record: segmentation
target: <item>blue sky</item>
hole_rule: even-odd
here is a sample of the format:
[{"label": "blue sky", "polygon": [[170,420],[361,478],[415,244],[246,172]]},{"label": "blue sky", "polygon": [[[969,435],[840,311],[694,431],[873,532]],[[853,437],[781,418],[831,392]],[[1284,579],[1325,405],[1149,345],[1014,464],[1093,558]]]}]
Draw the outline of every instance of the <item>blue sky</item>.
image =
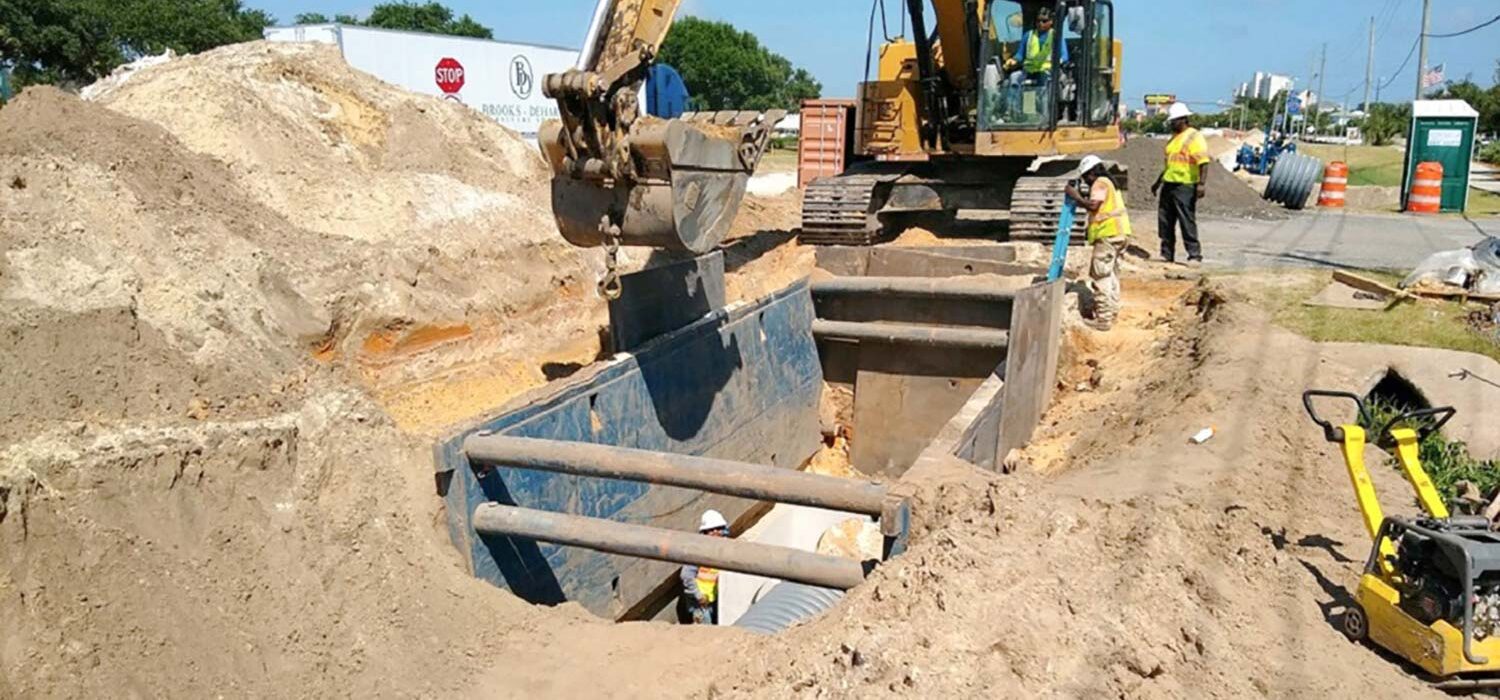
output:
[{"label": "blue sky", "polygon": [[[1262,70],[1298,76],[1299,86],[1314,71],[1314,61],[1323,42],[1328,42],[1327,94],[1335,100],[1348,92],[1351,102],[1361,99],[1370,16],[1377,16],[1376,74],[1389,79],[1413,46],[1420,22],[1422,0],[1117,0],[1117,32],[1126,45],[1125,97],[1135,107],[1147,92],[1167,92],[1195,101],[1227,100],[1234,85]],[[729,22],[756,33],[765,45],[811,71],[823,84],[826,97],[851,96],[862,75],[871,0],[684,0],[684,12]],[[458,13],[466,12],[494,30],[498,39],[578,46],[595,0],[446,0]],[[1429,64],[1446,64],[1451,80],[1470,74],[1480,85],[1491,85],[1500,51],[1500,23],[1464,37],[1430,41]],[[1433,0],[1433,34],[1465,29],[1500,14],[1497,0]],[[268,10],[286,24],[300,11],[366,14],[376,0],[247,0],[246,5]],[[1383,100],[1410,99],[1415,87],[1415,57],[1382,94]],[[886,0],[893,26],[903,0]]]}]

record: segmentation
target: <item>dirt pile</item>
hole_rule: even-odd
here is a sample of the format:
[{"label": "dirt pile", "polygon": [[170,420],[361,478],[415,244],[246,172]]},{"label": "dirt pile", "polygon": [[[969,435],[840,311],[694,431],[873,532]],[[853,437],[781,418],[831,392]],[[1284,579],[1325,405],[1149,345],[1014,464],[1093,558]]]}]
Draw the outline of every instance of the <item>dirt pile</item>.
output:
[{"label": "dirt pile", "polygon": [[[102,105],[160,126],[190,151],[221,162],[244,195],[327,244],[308,242],[304,256],[328,262],[331,274],[308,278],[309,296],[335,309],[324,354],[357,359],[376,384],[389,384],[482,355],[538,353],[590,336],[603,321],[604,306],[592,292],[602,260],[560,240],[551,216],[546,168],[533,145],[465,106],[404,91],[348,67],[333,46],[259,42],[232,46],[146,68],[94,98]],[[319,250],[323,245],[353,249],[357,254]],[[426,354],[423,363],[406,361],[416,354]]]},{"label": "dirt pile", "polygon": [[[1289,216],[1284,210],[1263,200],[1255,190],[1237,178],[1217,160],[1210,163],[1207,195],[1199,204],[1200,215],[1215,217],[1263,219],[1280,219]],[[1109,154],[1109,158],[1129,167],[1131,188],[1127,191],[1127,206],[1133,210],[1156,211],[1158,204],[1157,199],[1151,195],[1150,187],[1163,168],[1165,140],[1137,136],[1128,140],[1125,147]]]},{"label": "dirt pile", "polygon": [[[315,47],[250,44],[143,69],[101,102],[86,102],[52,89],[31,89],[0,111],[0,397],[0,684],[0,697],[225,695],[452,694],[489,666],[479,652],[499,648],[542,614],[470,577],[453,554],[432,488],[430,442],[403,435],[362,389],[382,352],[446,340],[434,328],[502,326],[501,341],[543,352],[549,341],[594,333],[593,273],[584,256],[549,235],[538,165],[514,135],[461,107],[405,94],[346,68]],[[457,155],[422,147],[421,132],[460,144]],[[551,616],[559,631],[582,622],[577,613]],[[590,303],[561,308],[572,288]],[[462,195],[444,205],[438,190]]]}]

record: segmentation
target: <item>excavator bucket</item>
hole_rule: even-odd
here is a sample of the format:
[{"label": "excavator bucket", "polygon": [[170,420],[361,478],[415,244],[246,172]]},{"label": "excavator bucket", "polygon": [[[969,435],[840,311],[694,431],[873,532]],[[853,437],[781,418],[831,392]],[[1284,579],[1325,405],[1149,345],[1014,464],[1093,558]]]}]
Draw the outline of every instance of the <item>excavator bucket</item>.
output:
[{"label": "excavator bucket", "polygon": [[628,149],[629,173],[610,172],[602,162],[594,167],[579,167],[570,152],[563,121],[546,122],[538,133],[542,149],[553,171],[552,206],[562,236],[573,245],[588,247],[607,245],[606,232],[613,232],[621,245],[645,246],[701,254],[718,246],[727,234],[745,194],[748,181],[763,152],[771,128],[785,113],[724,112],[687,114],[681,119],[665,120],[647,116],[637,117],[629,128],[623,147]]}]

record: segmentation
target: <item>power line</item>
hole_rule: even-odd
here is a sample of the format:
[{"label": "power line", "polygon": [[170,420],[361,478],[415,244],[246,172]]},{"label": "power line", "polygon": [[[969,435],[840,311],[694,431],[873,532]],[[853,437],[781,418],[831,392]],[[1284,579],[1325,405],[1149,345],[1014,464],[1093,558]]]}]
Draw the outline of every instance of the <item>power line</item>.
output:
[{"label": "power line", "polygon": [[1381,83],[1378,89],[1384,89],[1396,81],[1400,76],[1415,54],[1421,39],[1420,33],[1417,40],[1413,42],[1411,49],[1399,68],[1394,71],[1390,79]]},{"label": "power line", "polygon": [[1442,34],[1426,34],[1430,38],[1451,38],[1469,34],[1494,24],[1500,21],[1500,15],[1499,15],[1483,23],[1471,28],[1457,32]]},{"label": "power line", "polygon": [[1404,4],[1404,0],[1389,0],[1389,4],[1383,14],[1384,18],[1376,40],[1377,44],[1381,43],[1386,36],[1401,8]]}]

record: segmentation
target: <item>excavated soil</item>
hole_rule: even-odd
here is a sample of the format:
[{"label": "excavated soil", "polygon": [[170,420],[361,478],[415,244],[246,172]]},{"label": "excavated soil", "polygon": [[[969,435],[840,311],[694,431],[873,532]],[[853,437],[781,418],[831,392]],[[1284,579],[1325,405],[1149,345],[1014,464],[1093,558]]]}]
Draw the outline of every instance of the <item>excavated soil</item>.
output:
[{"label": "excavated soil", "polygon": [[[1199,204],[1199,215],[1214,217],[1259,219],[1280,219],[1289,216],[1284,210],[1261,199],[1260,194],[1215,160],[1210,164],[1207,194]],[[1133,210],[1156,211],[1158,200],[1151,195],[1150,186],[1163,169],[1165,140],[1142,137],[1130,138],[1123,148],[1109,153],[1107,157],[1128,167],[1130,174],[1130,188],[1126,191],[1127,207]]]}]

